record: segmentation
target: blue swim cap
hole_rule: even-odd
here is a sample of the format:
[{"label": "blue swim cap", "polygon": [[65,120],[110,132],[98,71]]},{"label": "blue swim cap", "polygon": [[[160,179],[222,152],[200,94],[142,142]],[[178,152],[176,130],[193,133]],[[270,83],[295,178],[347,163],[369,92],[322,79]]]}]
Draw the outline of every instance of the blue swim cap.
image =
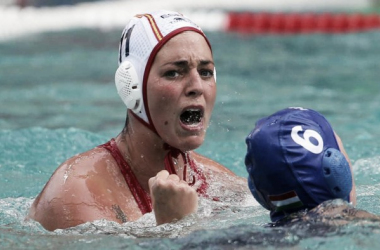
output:
[{"label": "blue swim cap", "polygon": [[326,119],[319,113],[311,109],[297,108],[288,108],[277,112],[270,116],[259,120],[253,130],[246,138],[247,150],[245,161],[248,174],[248,185],[255,199],[264,207],[270,211],[271,220],[276,221],[287,215],[306,208],[310,210],[326,200],[341,198],[349,201],[349,195],[352,188],[352,177],[349,164],[345,156],[341,153],[332,128]]}]

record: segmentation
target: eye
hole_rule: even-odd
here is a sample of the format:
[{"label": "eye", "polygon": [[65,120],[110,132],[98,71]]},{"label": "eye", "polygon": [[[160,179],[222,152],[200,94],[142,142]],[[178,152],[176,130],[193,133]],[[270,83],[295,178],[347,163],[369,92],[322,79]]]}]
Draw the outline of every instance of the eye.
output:
[{"label": "eye", "polygon": [[180,74],[178,71],[174,70],[170,70],[166,71],[163,75],[164,77],[169,78],[175,78],[179,76]]},{"label": "eye", "polygon": [[205,69],[203,69],[199,71],[200,76],[207,78],[212,77],[214,73],[213,74],[213,70]]}]

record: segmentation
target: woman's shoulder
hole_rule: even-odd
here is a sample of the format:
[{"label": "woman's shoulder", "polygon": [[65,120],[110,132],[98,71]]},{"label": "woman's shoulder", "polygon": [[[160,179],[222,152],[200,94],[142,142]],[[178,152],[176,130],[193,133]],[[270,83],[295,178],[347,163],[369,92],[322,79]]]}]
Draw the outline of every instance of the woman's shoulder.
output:
[{"label": "woman's shoulder", "polygon": [[[64,196],[69,196],[70,199],[74,197],[80,197],[81,193],[89,189],[87,184],[96,181],[94,180],[102,179],[104,183],[108,179],[112,179],[116,175],[111,172],[116,172],[118,167],[110,153],[105,149],[98,147],[96,147],[85,152],[77,154],[69,158],[59,165],[58,167],[51,176],[49,180],[46,184],[40,195],[48,199],[52,199],[53,197],[68,198]],[[69,194],[79,194],[76,196],[72,196]]]},{"label": "woman's shoulder", "polygon": [[[29,217],[38,221],[51,231],[57,228],[64,228],[92,220],[109,217],[109,215],[93,204],[102,204],[103,207],[111,207],[115,204],[119,204],[124,207],[123,203],[116,195],[122,190],[126,191],[126,183],[125,185],[117,165],[112,156],[106,149],[97,147],[87,151],[76,155],[68,159],[59,166],[53,174],[33,203]],[[55,218],[53,215],[69,213],[73,220],[68,221],[61,218]],[[125,201],[130,197],[123,196]],[[107,199],[99,198],[100,197],[107,197]]]},{"label": "woman's shoulder", "polygon": [[74,155],[66,160],[58,167],[57,171],[61,169],[66,169],[80,171],[88,171],[92,170],[93,167],[95,167],[100,164],[101,165],[105,164],[105,163],[111,161],[109,160],[114,161],[114,160],[112,156],[106,149],[100,147],[96,147],[87,151]]},{"label": "woman's shoulder", "polygon": [[235,175],[232,171],[223,165],[213,160],[198,153],[194,152],[192,152],[192,155],[195,160],[206,168],[212,171],[228,173],[228,174]]},{"label": "woman's shoulder", "polygon": [[226,167],[219,163],[199,154],[194,153],[194,158],[196,162],[203,166],[207,181],[209,185],[208,194],[218,201],[225,202],[230,205],[237,204],[252,204],[255,202],[253,197],[250,193],[247,183],[247,179],[237,175],[232,171]]}]

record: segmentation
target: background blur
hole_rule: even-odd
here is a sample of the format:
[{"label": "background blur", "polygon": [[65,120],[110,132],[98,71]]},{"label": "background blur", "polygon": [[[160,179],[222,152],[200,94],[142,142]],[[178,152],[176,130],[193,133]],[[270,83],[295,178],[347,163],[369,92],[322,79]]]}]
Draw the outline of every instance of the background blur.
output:
[{"label": "background blur", "polygon": [[269,11],[296,12],[321,12],[325,11],[336,12],[378,12],[380,5],[380,0],[264,0],[260,1],[244,0],[235,1],[223,0],[211,0],[207,1],[197,0],[187,1],[167,0],[161,1],[147,0],[30,0],[0,0],[0,18],[1,23],[0,32],[0,40],[6,39],[38,32],[65,30],[75,28],[97,28],[102,29],[119,28],[124,27],[126,21],[136,13],[142,13],[150,10],[161,9],[168,9],[176,11],[181,11],[198,23],[205,30],[225,30],[226,22],[224,14],[230,11],[252,11],[256,12]]}]

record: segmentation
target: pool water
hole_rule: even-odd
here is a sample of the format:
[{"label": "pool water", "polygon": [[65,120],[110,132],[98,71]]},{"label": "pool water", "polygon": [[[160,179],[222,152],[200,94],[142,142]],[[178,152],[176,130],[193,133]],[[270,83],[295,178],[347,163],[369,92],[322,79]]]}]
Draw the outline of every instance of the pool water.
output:
[{"label": "pool water", "polygon": [[[120,30],[103,31],[99,30],[79,29],[70,31],[32,35],[0,43],[0,248],[7,249],[248,249],[373,249],[380,244],[380,225],[372,223],[355,223],[333,229],[309,228],[274,229],[262,226],[270,220],[267,211],[255,204],[234,204],[213,211],[214,205],[202,200],[199,213],[176,223],[155,227],[152,214],[145,215],[140,221],[121,225],[105,221],[84,224],[67,230],[46,231],[36,222],[24,220],[30,205],[58,165],[67,158],[105,142],[119,133],[124,124],[126,109],[117,95],[113,82],[117,61],[118,42]],[[204,145],[196,151],[225,165],[238,175],[246,177],[244,163],[245,145],[244,140],[258,118],[290,106],[300,106],[317,110],[326,116],[342,139],[353,164],[358,196],[358,207],[380,215],[380,155],[378,138],[380,138],[380,31],[361,33],[327,35],[323,34],[278,36],[274,35],[256,36],[216,32],[207,33],[213,48],[217,72],[218,95],[210,127]]]}]

